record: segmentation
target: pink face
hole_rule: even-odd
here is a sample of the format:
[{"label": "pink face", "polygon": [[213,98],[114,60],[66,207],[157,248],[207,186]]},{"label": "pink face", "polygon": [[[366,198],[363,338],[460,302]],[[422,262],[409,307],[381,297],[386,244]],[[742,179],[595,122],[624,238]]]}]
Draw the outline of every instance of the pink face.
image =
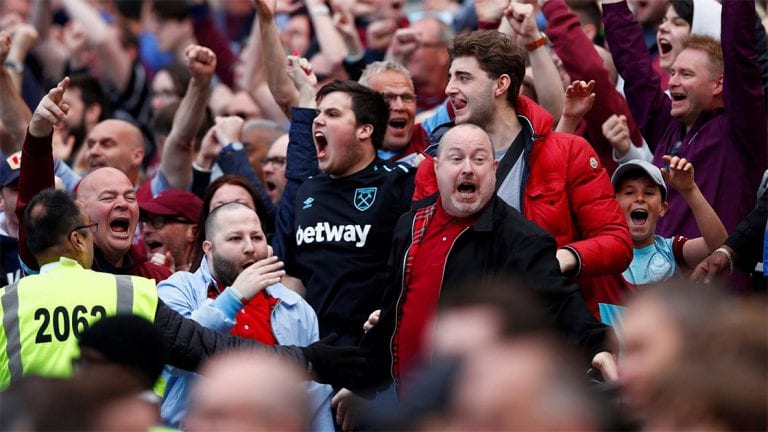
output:
[{"label": "pink face", "polygon": [[622,327],[621,352],[622,356],[619,363],[619,372],[622,389],[629,398],[630,406],[637,410],[641,410],[648,402],[650,388],[654,380],[663,374],[675,361],[680,354],[682,342],[679,327],[670,314],[664,308],[659,301],[652,298],[644,298],[629,305],[625,312]]},{"label": "pink face", "polygon": [[369,77],[367,86],[383,94],[389,103],[389,111],[390,115],[386,133],[382,147],[386,150],[401,150],[408,146],[411,140],[416,113],[416,98],[413,87],[407,76],[397,71],[388,70]]},{"label": "pink face", "polygon": [[106,257],[116,257],[124,255],[131,247],[138,222],[139,210],[134,187],[125,174],[113,168],[102,168],[88,175],[82,182],[78,189],[78,199],[84,203],[85,209],[91,221],[99,224],[98,229],[94,236],[94,242]]},{"label": "pink face", "polygon": [[352,99],[348,94],[341,92],[333,92],[324,96],[318,106],[319,113],[313,123],[313,135],[320,169],[333,177],[341,177],[353,174],[366,166],[370,161],[366,159],[364,146],[371,145],[360,141],[371,136],[372,125],[357,125],[357,120],[352,108]]},{"label": "pink face", "polygon": [[272,202],[276,204],[280,201],[283,192],[287,181],[285,175],[287,150],[289,135],[285,134],[272,143],[266,156],[266,163],[262,163],[262,171],[264,175],[265,183],[266,188]]},{"label": "pink face", "polygon": [[455,115],[456,124],[471,123],[483,127],[490,123],[494,113],[494,105],[493,82],[474,57],[468,56],[454,58],[449,70],[449,81],[445,91],[453,108]]},{"label": "pink face", "polygon": [[495,191],[495,177],[497,162],[494,157],[493,147],[486,133],[477,127],[473,126],[457,126],[446,133],[441,142],[438,156],[435,162],[435,171],[442,204],[445,211],[453,217],[466,218],[474,215],[483,209],[490,201]]},{"label": "pink face", "polygon": [[691,127],[702,111],[713,109],[715,102],[715,96],[722,92],[722,75],[714,76],[708,54],[701,50],[688,48],[681,51],[674,63],[670,73],[669,90],[672,100],[670,114],[677,118],[687,126]]},{"label": "pink face", "polygon": [[637,179],[625,179],[620,184],[616,197],[628,223],[635,247],[644,247],[653,243],[653,237],[658,219],[667,211],[667,204],[663,201],[659,187],[647,175]]},{"label": "pink face", "polygon": [[670,5],[667,9],[665,16],[657,32],[657,44],[659,52],[659,58],[660,66],[667,71],[671,70],[673,63],[681,51],[684,38],[690,34],[690,24],[678,15],[674,7]]}]

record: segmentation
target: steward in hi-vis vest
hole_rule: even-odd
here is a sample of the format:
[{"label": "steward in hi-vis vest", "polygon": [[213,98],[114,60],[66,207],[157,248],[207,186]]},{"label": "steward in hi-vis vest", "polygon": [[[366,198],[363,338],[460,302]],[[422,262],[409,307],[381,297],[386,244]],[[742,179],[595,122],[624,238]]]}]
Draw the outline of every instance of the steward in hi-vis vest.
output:
[{"label": "steward in hi-vis vest", "polygon": [[0,356],[0,389],[4,389],[12,382],[27,374],[32,374],[53,377],[69,377],[72,372],[72,359],[79,357],[78,340],[80,334],[97,320],[120,313],[133,313],[154,323],[158,300],[154,281],[145,278],[123,275],[115,275],[83,269],[77,261],[62,257],[59,262],[48,264],[52,269],[41,274],[24,278],[0,291],[2,328],[0,326],[0,349],[5,354]]}]

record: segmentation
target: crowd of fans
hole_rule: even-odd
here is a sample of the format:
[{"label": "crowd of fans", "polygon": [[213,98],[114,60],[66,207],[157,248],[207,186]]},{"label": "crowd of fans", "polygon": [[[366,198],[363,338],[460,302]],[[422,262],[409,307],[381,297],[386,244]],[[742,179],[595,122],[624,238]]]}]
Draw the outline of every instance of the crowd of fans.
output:
[{"label": "crowd of fans", "polygon": [[766,0],[321,0],[0,0],[0,430],[145,430],[162,427],[184,430],[461,430],[768,429],[768,307],[764,259],[768,254],[768,20]]}]

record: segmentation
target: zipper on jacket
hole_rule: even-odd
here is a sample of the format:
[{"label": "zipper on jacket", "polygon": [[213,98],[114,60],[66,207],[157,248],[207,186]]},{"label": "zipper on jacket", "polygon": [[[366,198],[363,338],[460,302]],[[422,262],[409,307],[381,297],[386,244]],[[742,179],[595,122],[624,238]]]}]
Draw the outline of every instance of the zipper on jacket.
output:
[{"label": "zipper on jacket", "polygon": [[405,290],[405,275],[407,259],[413,244],[414,232],[416,216],[413,217],[411,231],[411,240],[404,256],[402,264],[401,283],[401,291],[396,302],[395,315],[395,326],[392,334],[390,338],[389,348],[391,364],[390,367],[390,375],[395,386],[396,392],[399,385],[398,379],[395,377],[394,370],[395,361],[393,349],[394,342],[394,338],[398,330],[398,320],[401,301],[403,298]]}]

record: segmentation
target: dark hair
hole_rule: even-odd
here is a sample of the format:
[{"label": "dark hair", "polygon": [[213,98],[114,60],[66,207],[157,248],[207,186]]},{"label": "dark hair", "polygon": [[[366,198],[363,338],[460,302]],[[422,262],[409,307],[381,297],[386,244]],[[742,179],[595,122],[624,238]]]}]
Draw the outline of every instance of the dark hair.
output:
[{"label": "dark hair", "polygon": [[101,354],[110,361],[125,367],[136,374],[141,380],[148,390],[152,388],[160,375],[166,360],[166,348],[162,337],[152,323],[141,317],[128,314],[121,314],[102,319],[84,330],[79,339],[79,346],[91,348]]},{"label": "dark hair", "polygon": [[384,139],[389,118],[389,106],[384,98],[380,93],[358,83],[350,80],[335,80],[330,83],[322,87],[317,93],[316,99],[318,103],[326,96],[331,93],[340,92],[347,94],[352,98],[352,108],[358,125],[370,124],[373,128],[371,139],[373,144],[376,149],[380,149]]},{"label": "dark hair", "polygon": [[650,179],[653,184],[659,191],[661,195],[662,202],[665,202],[667,193],[666,189],[661,187],[661,185],[657,184],[646,170],[638,166],[634,166],[627,169],[619,176],[615,180],[614,191],[618,192],[623,182],[629,180]]},{"label": "dark hair", "polygon": [[202,245],[205,240],[205,232],[204,228],[210,213],[209,208],[211,204],[213,196],[217,190],[223,186],[228,184],[242,187],[251,195],[255,205],[255,210],[260,220],[264,234],[274,232],[274,222],[258,193],[251,183],[241,176],[232,174],[227,174],[218,178],[209,185],[204,196],[200,216],[198,220],[198,228],[192,250],[192,258],[190,261],[190,271],[194,272],[199,268],[203,254],[202,249]]},{"label": "dark hair", "polygon": [[694,5],[693,0],[669,0],[668,7],[673,7],[678,16],[687,22],[689,25],[693,25],[693,15]]},{"label": "dark hair", "polygon": [[115,0],[114,2],[117,10],[124,18],[134,20],[138,20],[141,18],[141,14],[142,0]]},{"label": "dark hair", "polygon": [[181,21],[189,18],[189,14],[185,0],[155,0],[153,3],[153,10],[154,12],[160,20],[170,20]]},{"label": "dark hair", "polygon": [[79,89],[81,94],[81,98],[85,107],[87,108],[95,104],[99,104],[102,110],[98,121],[102,121],[112,117],[112,107],[111,100],[97,79],[90,75],[81,74],[72,76],[69,87]]},{"label": "dark hair", "polygon": [[179,98],[183,98],[187,90],[191,78],[191,74],[186,66],[178,62],[175,62],[162,68],[157,72],[163,71],[167,72],[173,84],[175,92]]},{"label": "dark hair", "polygon": [[78,226],[83,224],[81,210],[70,195],[66,192],[49,188],[40,192],[32,198],[25,211],[23,221],[23,225],[26,236],[28,248],[33,255],[37,255],[59,244]]},{"label": "dark hair", "polygon": [[457,36],[449,48],[449,54],[452,61],[458,57],[467,56],[475,57],[481,68],[488,74],[491,79],[498,79],[503,73],[510,76],[511,82],[507,95],[507,102],[516,109],[519,89],[525,75],[525,58],[522,51],[511,36],[495,31],[475,31],[465,35]]}]

